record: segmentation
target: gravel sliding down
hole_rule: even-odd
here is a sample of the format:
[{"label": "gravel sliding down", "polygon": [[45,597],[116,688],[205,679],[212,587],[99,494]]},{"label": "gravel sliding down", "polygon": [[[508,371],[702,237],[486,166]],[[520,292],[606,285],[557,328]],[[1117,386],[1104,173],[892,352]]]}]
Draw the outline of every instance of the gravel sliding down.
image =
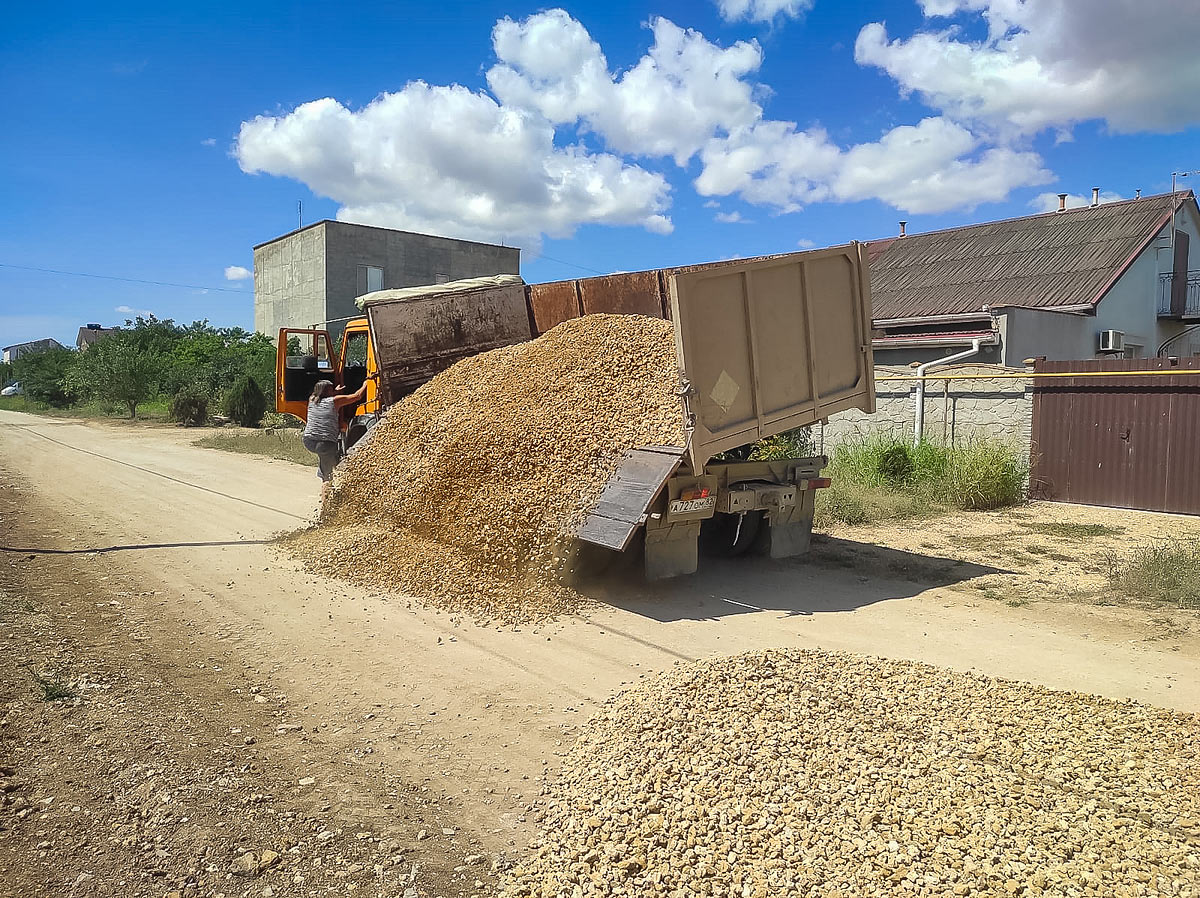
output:
[{"label": "gravel sliding down", "polygon": [[684,445],[673,329],[668,321],[640,316],[594,315],[564,322],[535,340],[461,360],[389,410],[365,444],[338,468],[318,526],[293,535],[286,543],[315,570],[386,588],[399,588],[436,606],[481,620],[514,623],[541,619],[573,609],[582,597],[558,582],[563,552],[576,521],[591,505],[629,447],[651,444]]},{"label": "gravel sliding down", "polygon": [[571,750],[551,791],[542,837],[523,864],[509,871],[499,893],[504,898],[606,896],[932,896],[1200,896],[1200,717],[906,662],[816,651],[778,650],[686,664],[612,700]]}]

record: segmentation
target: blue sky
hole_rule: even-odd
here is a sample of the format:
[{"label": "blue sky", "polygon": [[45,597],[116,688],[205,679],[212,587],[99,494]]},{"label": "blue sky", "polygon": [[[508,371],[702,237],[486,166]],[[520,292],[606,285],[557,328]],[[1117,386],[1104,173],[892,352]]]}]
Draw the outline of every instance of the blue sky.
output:
[{"label": "blue sky", "polygon": [[[1169,190],[1171,170],[1200,169],[1200,20],[1192,0],[1163,0],[1152,18],[1133,0],[1071,0],[1033,5],[1016,0],[701,0],[657,3],[579,2],[559,8],[509,2],[451,3],[436,4],[97,4],[9,8],[0,37],[0,101],[7,124],[0,152],[0,346],[50,335],[70,344],[80,323],[117,324],[137,310],[185,321],[251,326],[252,283],[227,279],[227,268],[252,268],[252,246],[294,228],[299,199],[307,222],[332,217],[522,245],[526,280],[538,281],[774,252],[891,235],[905,218],[911,232],[1035,212],[1057,191],[1083,197],[1099,185],[1108,199]],[[28,270],[49,269],[181,285],[160,286]]]}]

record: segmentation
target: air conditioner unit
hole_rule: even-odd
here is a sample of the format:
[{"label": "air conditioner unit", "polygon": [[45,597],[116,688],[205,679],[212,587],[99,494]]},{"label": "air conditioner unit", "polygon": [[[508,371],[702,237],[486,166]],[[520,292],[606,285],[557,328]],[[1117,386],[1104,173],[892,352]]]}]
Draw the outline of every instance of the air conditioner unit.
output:
[{"label": "air conditioner unit", "polygon": [[1124,348],[1124,332],[1113,330],[1104,330],[1099,333],[1099,352],[1109,352],[1114,353],[1123,352]]}]

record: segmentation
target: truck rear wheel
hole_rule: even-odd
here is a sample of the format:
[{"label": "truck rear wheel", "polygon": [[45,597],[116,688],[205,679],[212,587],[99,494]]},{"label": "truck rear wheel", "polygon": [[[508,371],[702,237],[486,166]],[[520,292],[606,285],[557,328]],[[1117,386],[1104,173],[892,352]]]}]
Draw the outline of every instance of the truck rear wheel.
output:
[{"label": "truck rear wheel", "polygon": [[702,522],[700,534],[700,548],[704,554],[714,557],[733,557],[745,554],[753,545],[762,525],[764,512],[759,510],[740,513],[715,513],[713,517]]}]

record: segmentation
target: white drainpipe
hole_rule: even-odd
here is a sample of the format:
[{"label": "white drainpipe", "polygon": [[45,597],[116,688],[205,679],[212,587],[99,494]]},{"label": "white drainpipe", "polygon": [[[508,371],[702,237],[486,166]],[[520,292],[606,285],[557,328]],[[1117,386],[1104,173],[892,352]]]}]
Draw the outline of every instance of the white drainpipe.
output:
[{"label": "white drainpipe", "polygon": [[973,339],[970,349],[919,365],[915,371],[917,379],[915,399],[914,428],[914,446],[919,445],[923,438],[925,410],[925,372],[932,367],[943,365],[973,356],[979,352],[981,347],[981,339]]}]

